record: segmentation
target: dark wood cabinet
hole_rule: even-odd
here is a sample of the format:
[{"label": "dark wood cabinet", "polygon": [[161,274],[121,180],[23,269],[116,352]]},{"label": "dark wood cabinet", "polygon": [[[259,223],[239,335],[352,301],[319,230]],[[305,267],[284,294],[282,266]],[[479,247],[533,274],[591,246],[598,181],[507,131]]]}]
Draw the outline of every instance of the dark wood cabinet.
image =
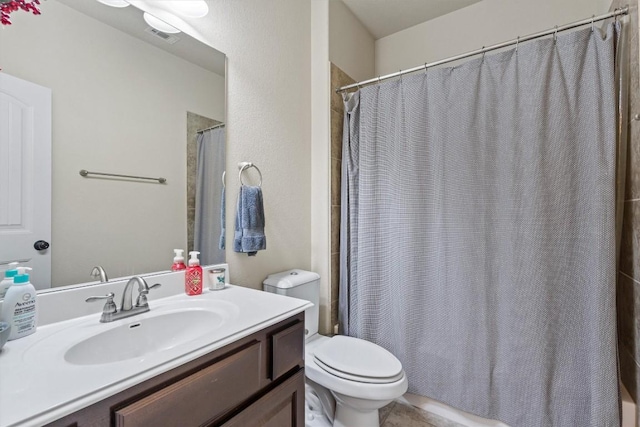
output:
[{"label": "dark wood cabinet", "polygon": [[255,333],[179,367],[157,376],[50,424],[49,426],[135,427],[164,426],[196,427],[201,426],[271,426],[275,427],[304,426],[304,312]]}]

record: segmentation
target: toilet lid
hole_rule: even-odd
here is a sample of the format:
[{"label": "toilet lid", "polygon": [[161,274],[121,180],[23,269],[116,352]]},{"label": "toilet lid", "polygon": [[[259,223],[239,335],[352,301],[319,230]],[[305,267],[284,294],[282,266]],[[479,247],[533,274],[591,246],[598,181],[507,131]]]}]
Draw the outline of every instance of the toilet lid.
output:
[{"label": "toilet lid", "polygon": [[314,360],[319,367],[332,374],[345,379],[356,381],[372,383],[388,383],[400,380],[404,374],[399,360],[387,350],[373,343],[356,338],[338,335],[319,345],[314,351]]}]

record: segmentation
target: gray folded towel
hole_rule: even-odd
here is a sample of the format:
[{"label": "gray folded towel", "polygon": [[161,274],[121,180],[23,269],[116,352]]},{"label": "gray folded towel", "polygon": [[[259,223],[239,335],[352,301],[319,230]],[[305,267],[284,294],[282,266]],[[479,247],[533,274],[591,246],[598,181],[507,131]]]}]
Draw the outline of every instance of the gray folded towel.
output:
[{"label": "gray folded towel", "polygon": [[249,256],[255,256],[258,250],[262,250],[266,249],[266,237],[264,233],[265,220],[264,216],[263,199],[261,188],[256,186],[248,186],[242,185],[238,196],[235,226],[234,247],[234,252],[248,253]]},{"label": "gray folded towel", "polygon": [[226,188],[227,187],[223,186],[221,194],[221,204],[220,202],[221,210],[221,232],[219,242],[219,249],[224,250],[226,245],[226,198],[225,194],[226,192]]}]

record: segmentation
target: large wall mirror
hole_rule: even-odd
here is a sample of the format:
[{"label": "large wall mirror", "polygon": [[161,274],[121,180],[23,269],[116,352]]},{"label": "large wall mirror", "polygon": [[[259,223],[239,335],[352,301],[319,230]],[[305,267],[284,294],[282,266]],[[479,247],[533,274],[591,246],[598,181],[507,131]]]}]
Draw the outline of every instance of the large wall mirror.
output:
[{"label": "large wall mirror", "polygon": [[[175,248],[192,250],[194,243],[211,247],[202,264],[224,263],[224,250],[220,250],[220,208],[225,142],[225,55],[181,33],[168,34],[152,30],[135,7],[113,8],[92,0],[48,0],[41,4],[42,16],[20,13],[12,14],[13,25],[0,29],[0,158],[0,262],[27,259],[33,268],[32,281],[38,289],[88,282],[93,266],[101,265],[111,278],[169,270]],[[37,130],[32,132],[28,105],[20,102],[9,87],[14,84],[50,92],[50,176],[41,187],[51,186],[51,217],[39,209],[29,211],[48,195],[41,196],[39,186],[25,191],[38,176],[42,159],[21,169],[17,164],[47,152]],[[40,220],[51,222],[50,237],[29,235],[25,244],[16,243],[15,238]],[[81,177],[80,170],[165,179],[165,183],[149,180],[90,175]],[[39,267],[38,260],[50,255],[50,271]],[[33,245],[40,239],[51,245],[38,251]],[[48,120],[36,117],[46,131]],[[204,156],[214,159],[205,164]]]}]

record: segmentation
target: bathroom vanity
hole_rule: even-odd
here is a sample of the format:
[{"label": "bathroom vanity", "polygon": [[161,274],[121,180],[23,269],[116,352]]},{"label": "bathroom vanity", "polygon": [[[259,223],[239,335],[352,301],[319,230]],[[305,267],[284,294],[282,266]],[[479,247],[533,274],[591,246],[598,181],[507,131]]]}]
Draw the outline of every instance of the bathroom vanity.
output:
[{"label": "bathroom vanity", "polygon": [[151,311],[140,315],[107,323],[100,323],[98,313],[41,326],[33,336],[9,342],[0,355],[0,426],[176,426],[304,426],[304,310],[310,306],[308,302],[240,287],[227,285],[224,290],[207,292],[195,298],[180,294],[150,300]]},{"label": "bathroom vanity", "polygon": [[53,426],[115,425],[120,426],[198,426],[203,425],[244,426],[304,426],[304,374],[303,365],[304,317],[301,313],[178,367],[49,424]]}]

